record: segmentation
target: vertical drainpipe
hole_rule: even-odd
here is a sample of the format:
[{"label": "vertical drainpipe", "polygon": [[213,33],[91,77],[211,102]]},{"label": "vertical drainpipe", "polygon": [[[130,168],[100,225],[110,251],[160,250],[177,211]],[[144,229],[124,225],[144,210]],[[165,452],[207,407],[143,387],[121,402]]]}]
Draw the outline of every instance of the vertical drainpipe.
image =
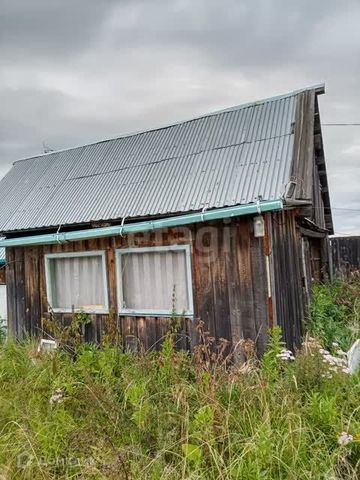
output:
[{"label": "vertical drainpipe", "polygon": [[332,241],[328,236],[327,239],[327,248],[328,262],[328,266],[329,278],[331,282],[334,280],[334,270],[332,252]]},{"label": "vertical drainpipe", "polygon": [[268,313],[268,325],[271,330],[274,326],[273,305],[272,291],[271,270],[270,271],[271,266],[270,258],[271,252],[270,236],[269,227],[269,214],[265,212],[264,225],[264,236],[265,258],[266,267],[267,285],[267,289],[268,295],[267,299]]}]

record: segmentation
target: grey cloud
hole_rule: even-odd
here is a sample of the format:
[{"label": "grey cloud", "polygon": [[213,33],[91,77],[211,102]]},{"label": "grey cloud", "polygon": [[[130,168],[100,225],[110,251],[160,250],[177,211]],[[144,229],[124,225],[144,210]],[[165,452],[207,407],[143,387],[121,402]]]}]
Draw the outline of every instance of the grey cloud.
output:
[{"label": "grey cloud", "polygon": [[231,0],[222,2],[215,0],[202,1],[143,2],[140,8],[134,8],[133,3],[115,9],[111,24],[114,29],[113,36],[118,47],[136,48],[151,45],[157,48],[173,48],[176,55],[176,48],[188,47],[201,53],[209,62],[230,68],[240,68],[245,71],[273,69],[282,65],[284,61],[295,63],[299,58],[303,60],[317,53],[311,50],[313,39],[321,22],[326,23],[336,21],[337,16],[344,14],[357,6],[356,0],[346,4],[333,0],[328,1],[325,9],[323,2],[308,0],[300,2],[258,0],[246,1]]},{"label": "grey cloud", "polygon": [[1,0],[0,5],[0,51],[6,58],[17,58],[25,60],[26,55],[45,57],[50,61],[55,61],[62,57],[69,57],[79,54],[81,50],[89,47],[89,43],[95,42],[102,22],[107,17],[112,6],[116,4],[116,0],[27,0]]}]

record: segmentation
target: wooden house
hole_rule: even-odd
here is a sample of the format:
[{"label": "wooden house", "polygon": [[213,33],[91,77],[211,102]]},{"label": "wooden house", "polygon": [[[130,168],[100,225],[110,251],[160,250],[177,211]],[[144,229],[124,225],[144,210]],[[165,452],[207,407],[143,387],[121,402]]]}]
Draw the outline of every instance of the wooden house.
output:
[{"label": "wooden house", "polygon": [[190,348],[196,343],[195,325],[201,319],[216,338],[225,338],[233,342],[248,338],[255,340],[260,353],[265,349],[268,328],[278,323],[290,348],[300,342],[312,281],[321,279],[328,274],[328,234],[333,232],[317,96],[325,92],[322,85],[272,98],[234,107],[168,126],[17,161],[0,184],[0,228],[7,259],[8,320],[10,332],[20,338],[26,333],[42,335],[42,321],[51,309],[60,321],[66,321],[73,310],[88,312],[91,321],[86,328],[86,340],[99,341],[109,315],[114,316],[121,336],[126,343],[138,341],[147,348],[157,348],[169,327],[171,314],[182,318],[183,347]]},{"label": "wooden house", "polygon": [[6,276],[5,263],[6,265],[5,256],[5,250],[1,248],[0,249],[0,325],[4,319],[5,321],[7,317],[7,309],[6,288]]}]

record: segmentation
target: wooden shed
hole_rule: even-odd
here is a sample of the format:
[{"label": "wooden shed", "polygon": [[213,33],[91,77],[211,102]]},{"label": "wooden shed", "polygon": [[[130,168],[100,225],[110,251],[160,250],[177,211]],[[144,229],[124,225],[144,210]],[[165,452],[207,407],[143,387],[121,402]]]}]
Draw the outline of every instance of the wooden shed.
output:
[{"label": "wooden shed", "polygon": [[0,249],[0,324],[1,326],[5,320],[6,322],[7,316],[7,310],[6,287],[6,271],[5,250],[1,248]]},{"label": "wooden shed", "polygon": [[335,236],[330,239],[331,252],[332,276],[336,279],[350,279],[356,275],[360,275],[360,236],[354,236]]},{"label": "wooden shed", "polygon": [[303,323],[313,279],[323,279],[328,273],[328,234],[333,232],[317,95],[324,93],[324,86],[315,86],[277,97],[238,106],[165,127],[17,161],[0,184],[0,233],[5,238],[0,245],[6,247],[9,330],[20,339],[26,334],[42,335],[42,320],[52,310],[60,321],[66,321],[73,310],[87,312],[92,320],[86,328],[86,339],[91,342],[100,341],[108,315],[115,316],[120,334],[126,344],[137,340],[146,348],[158,348],[170,324],[170,316],[178,315],[182,319],[183,347],[191,349],[196,341],[195,325],[201,319],[216,338],[222,337],[234,342],[248,338],[256,341],[259,353],[265,349],[268,327],[279,324],[289,347],[298,346],[303,330]]}]

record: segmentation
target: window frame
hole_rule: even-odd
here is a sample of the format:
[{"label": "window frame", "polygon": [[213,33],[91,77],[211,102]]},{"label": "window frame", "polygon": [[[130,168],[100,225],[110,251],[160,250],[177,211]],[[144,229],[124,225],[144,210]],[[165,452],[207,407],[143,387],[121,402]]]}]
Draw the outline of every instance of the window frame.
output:
[{"label": "window frame", "polygon": [[[106,257],[105,251],[101,250],[96,251],[92,250],[93,251],[71,252],[63,252],[46,254],[44,255],[45,261],[45,275],[48,310],[49,312],[49,306],[54,313],[70,313],[74,312],[77,313],[82,312],[92,314],[105,314],[109,313],[108,286],[107,276]],[[102,281],[103,287],[105,308],[100,309],[84,308],[72,308],[52,307],[53,299],[53,287],[51,283],[50,264],[52,259],[63,258],[94,257],[93,256],[101,257],[103,278]]]},{"label": "window frame", "polygon": [[189,308],[186,312],[176,313],[176,316],[191,318],[194,316],[192,270],[191,251],[192,253],[191,245],[187,244],[181,245],[156,246],[152,247],[133,247],[116,249],[116,269],[117,291],[118,314],[124,316],[129,316],[140,317],[145,316],[168,317],[173,316],[172,310],[150,309],[135,309],[123,308],[124,302],[124,297],[122,275],[122,257],[127,254],[132,253],[147,253],[156,252],[179,251],[184,251],[185,253],[186,275],[187,285],[186,284],[189,304]]}]

